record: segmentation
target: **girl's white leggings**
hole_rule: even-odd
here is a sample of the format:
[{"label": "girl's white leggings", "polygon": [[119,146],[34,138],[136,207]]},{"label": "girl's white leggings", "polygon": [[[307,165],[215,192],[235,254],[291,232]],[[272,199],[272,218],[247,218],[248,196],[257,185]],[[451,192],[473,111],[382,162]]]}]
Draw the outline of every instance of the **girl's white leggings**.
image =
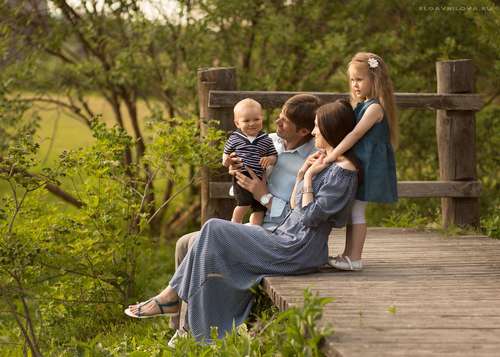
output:
[{"label": "girl's white leggings", "polygon": [[352,207],[351,217],[350,224],[366,224],[365,212],[366,208],[368,202],[364,201],[355,200]]}]

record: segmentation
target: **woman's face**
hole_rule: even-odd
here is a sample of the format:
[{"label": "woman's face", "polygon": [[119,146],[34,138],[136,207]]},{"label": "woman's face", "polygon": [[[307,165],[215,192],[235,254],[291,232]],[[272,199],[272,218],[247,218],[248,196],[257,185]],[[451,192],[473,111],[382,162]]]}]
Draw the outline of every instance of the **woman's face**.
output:
[{"label": "woman's face", "polygon": [[312,132],[313,137],[314,135],[315,141],[315,147],[321,150],[326,150],[331,148],[331,147],[322,135],[319,129],[318,124],[318,118],[316,115],[315,122],[315,126]]}]

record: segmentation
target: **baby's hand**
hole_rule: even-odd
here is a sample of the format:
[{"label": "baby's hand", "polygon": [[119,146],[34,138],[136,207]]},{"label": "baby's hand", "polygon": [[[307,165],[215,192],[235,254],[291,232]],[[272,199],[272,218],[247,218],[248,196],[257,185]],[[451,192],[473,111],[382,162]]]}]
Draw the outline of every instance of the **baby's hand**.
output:
[{"label": "baby's hand", "polygon": [[[237,157],[237,156],[236,152],[232,152],[232,153],[228,155],[226,154],[223,155],[223,166],[227,167],[231,169],[231,166],[238,166],[237,168],[239,168],[240,165],[241,167],[241,159]],[[235,167],[233,167],[234,170]]]},{"label": "baby's hand", "polygon": [[260,160],[260,164],[264,169],[275,164],[277,160],[277,156],[273,155],[273,156],[262,157]]},{"label": "baby's hand", "polygon": [[224,167],[229,167],[231,163],[232,159],[231,156],[233,153],[229,154],[230,155],[225,154],[223,155],[223,159],[222,163]]}]

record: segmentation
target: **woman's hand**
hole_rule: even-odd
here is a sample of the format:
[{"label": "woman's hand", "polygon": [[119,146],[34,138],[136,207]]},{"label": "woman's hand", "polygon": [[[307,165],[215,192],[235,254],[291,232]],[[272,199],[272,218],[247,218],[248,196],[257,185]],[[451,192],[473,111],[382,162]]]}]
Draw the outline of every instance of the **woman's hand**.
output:
[{"label": "woman's hand", "polygon": [[322,154],[322,153],[318,151],[312,154],[307,158],[302,166],[299,170],[297,174],[296,181],[300,181],[303,180],[305,173]]},{"label": "woman's hand", "polygon": [[256,175],[252,169],[247,166],[246,165],[246,169],[251,176],[250,178],[238,171],[234,173],[237,180],[237,184],[241,187],[252,193],[253,196],[258,202],[262,196],[268,193],[267,185],[265,179],[265,175],[263,179],[261,179]]},{"label": "woman's hand", "polygon": [[313,163],[309,166],[304,175],[304,179],[311,179],[313,178],[320,172],[325,168],[331,164],[326,160],[326,155],[322,153],[320,153]]}]

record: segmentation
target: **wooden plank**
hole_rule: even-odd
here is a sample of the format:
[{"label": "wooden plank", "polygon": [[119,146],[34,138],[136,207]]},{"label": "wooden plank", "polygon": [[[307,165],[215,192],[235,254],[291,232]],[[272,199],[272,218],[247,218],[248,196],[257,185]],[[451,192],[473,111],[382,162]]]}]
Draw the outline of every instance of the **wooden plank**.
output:
[{"label": "wooden plank", "polygon": [[[481,97],[476,94],[458,94],[424,93],[395,93],[396,104],[401,108],[437,109],[450,110],[468,110],[477,111],[481,109],[483,105]],[[239,101],[245,98],[252,98],[258,101],[266,109],[280,108],[287,100],[294,95],[305,92],[275,91],[224,91],[215,90],[210,91],[209,102],[209,107],[214,108],[232,108]],[[324,102],[332,102],[338,99],[349,99],[349,93],[307,92],[317,96]]]},{"label": "wooden plank", "polygon": [[477,344],[466,341],[460,341],[449,343],[445,341],[441,344],[409,343],[404,343],[394,340],[391,344],[391,348],[389,350],[385,344],[370,344],[359,341],[338,346],[334,341],[328,342],[329,349],[327,356],[332,357],[361,356],[366,357],[406,357],[410,356],[431,357],[441,356],[468,357],[496,356],[498,353],[498,345],[494,344]]},{"label": "wooden plank", "polygon": [[[285,309],[303,304],[303,289],[307,288],[322,297],[334,297],[334,303],[326,304],[320,324],[333,326],[334,334],[328,338],[323,348],[325,355],[332,356],[469,356],[497,357],[500,347],[500,245],[500,241],[477,235],[462,237],[445,237],[436,232],[417,231],[412,229],[370,228],[364,251],[365,269],[361,272],[339,272],[330,268],[311,274],[296,276],[275,276],[265,278],[264,286],[279,307]],[[332,233],[328,254],[334,254],[343,248],[345,231],[335,229]],[[392,314],[389,307],[395,307]]]},{"label": "wooden plank", "polygon": [[389,329],[365,328],[343,328],[336,331],[339,339],[347,341],[365,341],[365,343],[375,342],[378,343],[386,343],[390,344],[391,342],[404,340],[410,343],[415,342],[424,342],[430,344],[440,344],[446,341],[450,343],[462,341],[466,341],[480,343],[484,343],[496,341],[500,340],[500,328],[492,329],[470,329],[463,327],[464,328],[444,329],[405,329],[401,328]]},{"label": "wooden plank", "polygon": [[398,184],[398,195],[401,197],[411,197],[415,198],[420,197],[479,197],[481,188],[481,183],[478,181],[400,181]]},{"label": "wooden plank", "polygon": [[[398,184],[398,193],[399,197],[413,198],[434,197],[479,197],[481,189],[481,183],[478,181],[400,181]],[[231,186],[231,182],[210,182],[209,189],[209,194],[211,198],[231,198],[228,193]]]},{"label": "wooden plank", "polygon": [[334,326],[337,320],[342,322],[342,327],[351,328],[373,328],[394,329],[398,328],[405,329],[455,329],[459,326],[466,326],[469,328],[497,329],[500,324],[500,316],[490,317],[489,315],[486,320],[484,315],[480,315],[475,317],[468,317],[458,316],[444,317],[433,315],[427,315],[425,316],[413,314],[409,315],[390,315],[387,311],[385,316],[381,314],[368,318],[364,312],[359,318],[350,320],[338,315],[323,315],[327,318],[330,318]]}]

